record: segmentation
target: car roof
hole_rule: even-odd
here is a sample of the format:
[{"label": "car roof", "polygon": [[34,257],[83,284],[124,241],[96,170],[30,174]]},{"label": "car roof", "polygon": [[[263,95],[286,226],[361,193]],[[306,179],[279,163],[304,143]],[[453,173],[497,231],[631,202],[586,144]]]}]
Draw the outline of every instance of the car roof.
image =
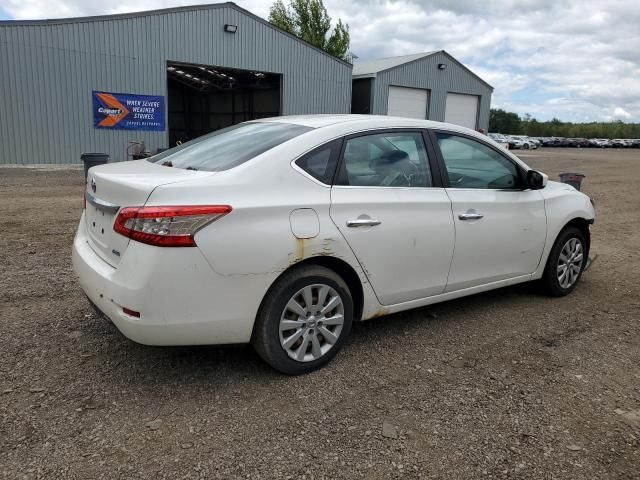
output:
[{"label": "car roof", "polygon": [[[454,133],[460,133],[477,138],[483,141],[496,142],[487,135],[468,128],[453,124],[435,121],[380,115],[330,114],[318,114],[316,115],[301,115],[283,116],[254,120],[250,122],[267,122],[293,124],[305,126],[318,130],[329,128],[335,132],[335,127],[339,130],[341,135],[347,135],[373,129],[407,128],[412,129],[430,129],[443,130]],[[511,157],[520,164],[528,168],[524,162],[508,151],[504,151],[506,155]]]},{"label": "car roof", "polygon": [[[307,135],[326,129],[331,130],[331,135],[335,136],[337,134],[341,136],[376,129],[399,129],[403,128],[414,129],[432,129],[464,134],[478,139],[485,142],[494,143],[496,148],[502,148],[491,137],[472,129],[449,123],[435,121],[380,115],[333,114],[317,114],[313,115],[299,115],[283,116],[252,120],[246,123],[259,122],[293,124],[310,127],[312,131],[303,134],[296,138],[291,140],[292,142],[301,139]],[[504,150],[503,154],[511,158],[525,169],[530,168],[519,158],[508,150]]]},{"label": "car roof", "polygon": [[315,115],[293,115],[273,117],[254,120],[257,122],[263,122],[284,123],[295,124],[315,128],[319,128],[345,122],[354,121],[362,117],[370,117],[366,115],[334,114],[319,114]]},{"label": "car roof", "polygon": [[295,124],[315,128],[321,128],[339,124],[352,126],[356,129],[360,127],[383,128],[427,128],[452,130],[467,133],[471,132],[480,135],[473,130],[463,127],[457,125],[434,121],[382,115],[333,114],[318,114],[316,115],[295,115],[274,117],[254,120],[254,122],[267,122]]}]

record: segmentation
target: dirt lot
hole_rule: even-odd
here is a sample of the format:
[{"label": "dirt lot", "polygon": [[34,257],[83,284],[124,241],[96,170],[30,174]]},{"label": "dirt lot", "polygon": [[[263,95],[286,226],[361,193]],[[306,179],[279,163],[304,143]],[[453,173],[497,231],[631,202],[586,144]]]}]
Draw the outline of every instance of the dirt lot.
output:
[{"label": "dirt lot", "polygon": [[583,189],[595,199],[599,217],[593,230],[593,249],[600,257],[573,294],[560,300],[542,297],[528,284],[357,324],[349,344],[329,367],[307,376],[292,378],[278,375],[263,364],[249,347],[151,348],[129,342],[107,321],[94,315],[73,277],[70,262],[71,242],[82,207],[82,170],[0,168],[0,478],[308,478],[516,478],[549,479],[640,478],[640,150],[546,150],[521,154],[528,163],[555,178],[559,172],[577,170],[587,175]]}]

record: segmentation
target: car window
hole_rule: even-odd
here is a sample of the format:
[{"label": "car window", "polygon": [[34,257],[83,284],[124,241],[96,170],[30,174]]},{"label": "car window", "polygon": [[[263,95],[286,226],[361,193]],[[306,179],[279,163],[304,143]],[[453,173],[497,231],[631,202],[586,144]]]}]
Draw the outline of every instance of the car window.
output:
[{"label": "car window", "polygon": [[332,178],[334,173],[336,160],[341,145],[341,141],[333,141],[314,150],[297,160],[296,163],[299,167],[312,176],[323,183],[327,184],[331,184]]},{"label": "car window", "polygon": [[420,132],[391,132],[366,135],[351,138],[345,141],[342,170],[338,184],[356,186],[397,187],[432,187],[432,179],[423,138]]},{"label": "car window", "polygon": [[161,153],[150,158],[150,162],[178,168],[211,171],[220,171],[229,169],[239,165],[291,139],[311,130],[313,128],[295,124],[276,122],[249,122],[236,125],[207,134]]},{"label": "car window", "polygon": [[522,187],[517,166],[512,162],[488,146],[470,138],[444,133],[436,133],[437,139],[449,178],[450,188],[504,189],[513,189]]}]

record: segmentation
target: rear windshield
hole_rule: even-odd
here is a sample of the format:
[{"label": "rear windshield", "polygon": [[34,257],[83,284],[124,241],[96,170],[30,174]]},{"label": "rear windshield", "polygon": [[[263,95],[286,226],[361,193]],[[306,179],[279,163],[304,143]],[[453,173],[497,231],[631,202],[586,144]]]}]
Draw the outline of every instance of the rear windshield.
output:
[{"label": "rear windshield", "polygon": [[207,134],[161,153],[150,158],[150,162],[178,168],[211,171],[227,170],[243,163],[279,145],[312,129],[311,127],[279,122],[253,122],[236,125]]}]

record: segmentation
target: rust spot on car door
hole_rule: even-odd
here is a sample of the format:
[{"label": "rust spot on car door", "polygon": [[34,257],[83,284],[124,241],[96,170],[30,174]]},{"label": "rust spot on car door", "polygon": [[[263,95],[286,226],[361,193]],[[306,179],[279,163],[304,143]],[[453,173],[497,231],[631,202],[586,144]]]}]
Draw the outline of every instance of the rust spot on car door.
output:
[{"label": "rust spot on car door", "polygon": [[389,312],[387,308],[385,307],[381,307],[383,308],[378,309],[374,314],[368,317],[368,319],[372,319],[388,315]]},{"label": "rust spot on car door", "polygon": [[299,261],[304,259],[305,253],[305,243],[306,239],[302,238],[296,238],[296,260]]}]

